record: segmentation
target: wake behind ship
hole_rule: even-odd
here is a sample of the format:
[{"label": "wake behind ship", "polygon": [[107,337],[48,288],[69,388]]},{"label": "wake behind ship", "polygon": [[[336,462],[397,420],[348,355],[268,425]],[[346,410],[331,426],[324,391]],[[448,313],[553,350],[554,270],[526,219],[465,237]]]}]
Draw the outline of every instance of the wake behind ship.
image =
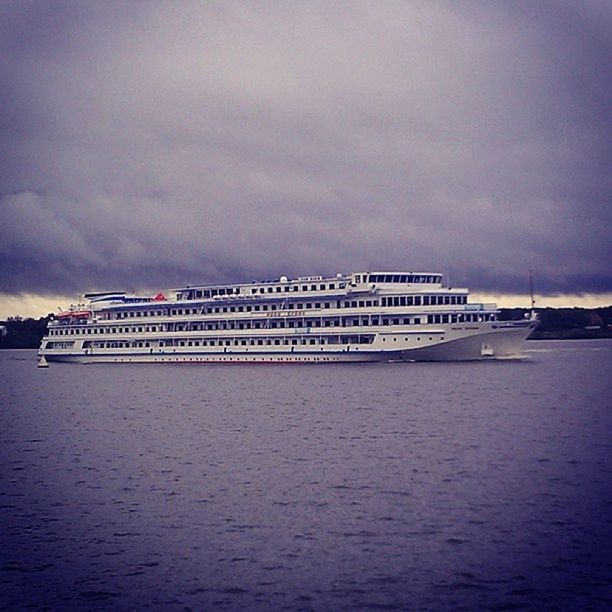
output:
[{"label": "wake behind ship", "polygon": [[454,361],[505,358],[521,356],[523,342],[536,323],[530,320],[500,322],[496,304],[468,302],[468,289],[447,288],[440,273],[390,272],[361,272],[331,277],[313,276],[229,285],[188,286],[174,291],[168,300],[162,293],[152,297],[129,296],[124,292],[91,293],[84,296],[86,302],[58,315],[51,323],[38,352],[49,362],[131,362],[312,363],[380,361]]}]

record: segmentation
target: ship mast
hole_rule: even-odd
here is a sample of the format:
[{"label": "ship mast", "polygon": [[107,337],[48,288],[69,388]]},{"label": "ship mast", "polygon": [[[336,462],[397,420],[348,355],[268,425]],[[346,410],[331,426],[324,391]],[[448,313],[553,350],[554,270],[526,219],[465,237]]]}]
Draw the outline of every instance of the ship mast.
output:
[{"label": "ship mast", "polygon": [[532,271],[533,270],[529,269],[529,279],[530,299],[531,305],[530,312],[530,316],[531,320],[534,320],[535,316],[535,303],[533,287],[533,276]]}]

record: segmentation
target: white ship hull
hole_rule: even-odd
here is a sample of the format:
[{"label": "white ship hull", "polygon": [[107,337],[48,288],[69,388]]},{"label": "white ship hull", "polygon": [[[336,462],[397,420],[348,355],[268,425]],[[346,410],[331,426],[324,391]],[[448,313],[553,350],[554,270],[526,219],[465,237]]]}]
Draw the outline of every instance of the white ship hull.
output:
[{"label": "white ship hull", "polygon": [[434,273],[368,273],[330,277],[306,277],[232,286],[187,287],[176,291],[175,298],[128,296],[120,292],[87,295],[89,303],[75,306],[52,321],[38,353],[49,362],[108,363],[326,363],[409,361],[454,361],[500,359],[521,356],[523,341],[535,325],[535,321],[500,322],[495,304],[468,303],[468,290],[444,287],[441,275]]},{"label": "white ship hull", "polygon": [[[509,324],[505,327],[498,327],[494,330],[474,330],[468,335],[460,336],[456,334],[448,340],[430,342],[424,347],[394,350],[390,349],[368,350],[353,346],[347,346],[339,350],[324,348],[314,351],[301,350],[289,351],[282,349],[265,351],[230,349],[222,352],[199,350],[155,350],[151,349],[129,350],[73,352],[49,350],[38,352],[49,362],[82,363],[86,364],[99,363],[257,363],[343,363],[404,361],[408,362],[423,361],[466,361],[520,358],[524,357],[523,342],[534,326],[525,324]],[[414,339],[400,333],[386,339],[394,342],[405,340],[409,342]],[[439,333],[439,330],[429,332],[424,330],[421,337],[429,339],[428,333]]]}]

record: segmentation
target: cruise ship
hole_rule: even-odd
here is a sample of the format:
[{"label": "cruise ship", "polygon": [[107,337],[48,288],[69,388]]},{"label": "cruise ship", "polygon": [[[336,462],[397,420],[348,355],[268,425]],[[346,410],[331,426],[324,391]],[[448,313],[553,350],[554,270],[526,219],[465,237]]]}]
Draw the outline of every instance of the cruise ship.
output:
[{"label": "cruise ship", "polygon": [[499,322],[496,304],[470,302],[468,289],[446,287],[442,274],[429,272],[383,272],[342,273],[332,277],[306,276],[291,280],[285,276],[273,281],[192,286],[175,289],[167,297],[161,293],[150,297],[129,295],[125,292],[88,293],[83,296],[84,301],[59,314],[50,322],[39,351],[41,360],[51,362],[260,363],[313,363],[395,361],[457,361],[521,357],[523,342],[536,323],[532,320]]}]

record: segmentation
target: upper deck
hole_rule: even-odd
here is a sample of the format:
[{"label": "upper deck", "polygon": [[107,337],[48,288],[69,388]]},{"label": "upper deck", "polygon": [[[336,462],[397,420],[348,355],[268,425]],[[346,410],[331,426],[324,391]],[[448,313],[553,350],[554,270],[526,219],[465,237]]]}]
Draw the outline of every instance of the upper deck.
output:
[{"label": "upper deck", "polygon": [[378,287],[383,290],[390,288],[396,289],[401,286],[412,291],[427,290],[434,288],[442,288],[442,274],[434,272],[409,272],[379,271],[375,272],[361,272],[344,275],[340,273],[333,277],[314,276],[300,277],[292,280],[283,275],[278,280],[262,281],[253,281],[247,284],[200,285],[188,286],[173,290],[177,300],[196,300],[213,298],[217,296],[247,296],[292,293],[300,293],[317,294],[335,292],[358,288],[363,290]]}]

